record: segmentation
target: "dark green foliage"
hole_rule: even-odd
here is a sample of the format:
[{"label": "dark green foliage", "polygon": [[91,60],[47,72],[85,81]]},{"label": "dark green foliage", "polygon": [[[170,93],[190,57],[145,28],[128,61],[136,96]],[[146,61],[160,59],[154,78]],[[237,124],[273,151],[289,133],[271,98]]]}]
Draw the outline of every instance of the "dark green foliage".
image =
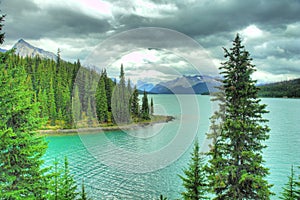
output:
[{"label": "dark green foliage", "polygon": [[48,119],[49,115],[48,117],[48,109],[47,105],[48,103],[48,99],[47,94],[45,89],[43,90],[39,89],[38,95],[38,99],[40,111],[40,115],[38,115],[42,118]]},{"label": "dark green foliage", "polygon": [[216,103],[218,104],[218,108],[213,114],[210,118],[210,131],[211,132],[207,133],[207,139],[210,139],[211,141],[210,149],[211,151],[215,151],[215,149],[213,148],[217,147],[216,143],[218,142],[218,138],[219,138],[221,134],[222,126],[225,120],[225,100],[226,102],[225,98],[224,89],[222,86],[216,88],[220,91],[212,94],[213,97],[211,101]]},{"label": "dark green foliage", "polygon": [[106,93],[105,84],[105,78],[106,77],[102,76],[100,78],[96,92],[96,109],[98,121],[101,123],[109,121],[108,120],[108,106]]},{"label": "dark green foliage", "polygon": [[133,90],[133,92],[131,98],[131,110],[130,110],[133,117],[138,117],[139,113],[139,100],[138,95],[139,97],[138,91],[136,87],[136,85]]},{"label": "dark green foliage", "polygon": [[77,191],[77,186],[73,176],[70,172],[69,167],[69,165],[67,157],[65,157],[63,167],[60,167],[58,161],[56,160],[55,159],[53,171],[50,175],[51,178],[48,187],[48,198],[46,199],[55,200],[72,200],[76,199],[79,194]]},{"label": "dark green foliage", "polygon": [[150,119],[149,112],[149,107],[147,94],[144,89],[144,92],[142,100],[142,107],[140,112],[141,118],[145,120]]},{"label": "dark green foliage", "polygon": [[34,94],[30,77],[26,73],[22,65],[17,65],[10,54],[14,52],[7,52],[3,54],[1,52],[0,74],[0,148],[0,161],[1,165],[0,178],[0,199],[46,199],[47,177],[43,174],[48,170],[42,168],[43,163],[42,158],[46,150],[47,145],[43,138],[39,137],[35,131],[41,127],[41,121],[38,117],[39,113],[39,104],[33,101]]},{"label": "dark green foliage", "polygon": [[290,97],[288,98],[300,97],[300,79],[295,79],[293,80],[280,82],[268,84],[260,86],[259,87],[260,89],[258,93],[260,97]]},{"label": "dark green foliage", "polygon": [[130,95],[132,95],[133,90],[132,92],[131,82],[130,79],[128,79],[127,84],[127,89]]},{"label": "dark green foliage", "polygon": [[55,158],[54,164],[53,171],[50,175],[51,178],[48,187],[48,199],[54,200],[58,200],[60,197],[60,187],[61,181],[60,177],[62,173],[62,172],[58,166],[58,162]]},{"label": "dark green foliage", "polygon": [[116,84],[108,77],[105,68],[102,75],[104,78],[105,84],[105,88],[107,100],[107,104],[108,112],[111,112],[111,103],[112,93],[114,88]]},{"label": "dark green foliage", "polygon": [[69,165],[67,157],[65,157],[64,164],[64,172],[62,176],[62,182],[60,186],[61,187],[61,191],[60,192],[62,196],[62,199],[69,200],[74,200],[78,194],[76,191],[77,187],[76,183],[74,179],[73,175],[70,174]]},{"label": "dark green foliage", "polygon": [[[298,199],[296,200],[299,200],[300,198],[300,176],[299,174],[298,179],[295,184],[296,186],[296,195]],[[299,166],[298,168],[300,168]]]},{"label": "dark green foliage", "polygon": [[5,16],[6,15],[1,15],[0,18],[0,44],[3,44],[5,35],[5,33],[2,33],[3,23]]},{"label": "dark green foliage", "polygon": [[50,125],[54,126],[55,124],[55,122],[57,114],[56,110],[55,95],[53,87],[53,81],[51,78],[50,82],[48,102],[49,110],[50,122],[51,120]]},{"label": "dark green foliage", "polygon": [[208,189],[207,186],[206,176],[204,168],[204,162],[202,157],[201,157],[199,148],[198,139],[196,138],[194,145],[193,151],[191,154],[191,160],[189,164],[189,167],[183,171],[185,175],[186,176],[180,176],[183,182],[183,186],[185,187],[186,191],[181,193],[183,198],[186,200],[193,200],[208,199],[206,195]]},{"label": "dark green foliage", "polygon": [[280,199],[289,200],[295,200],[300,199],[300,198],[299,194],[300,190],[297,191],[297,185],[295,177],[295,173],[292,164],[291,168],[291,172],[289,177],[288,178],[288,183],[285,184],[285,187],[283,187],[282,197],[281,195]]},{"label": "dark green foliage", "polygon": [[151,97],[150,110],[150,114],[153,115],[154,113],[154,107],[153,98]]},{"label": "dark green foliage", "polygon": [[55,61],[47,59],[40,59],[39,57],[31,58],[30,57],[22,58],[16,55],[12,54],[2,54],[2,56],[7,56],[6,60],[9,60],[10,65],[15,66],[23,66],[26,72],[28,77],[31,81],[31,87],[35,93],[32,97],[32,101],[38,101],[40,105],[40,112],[39,116],[44,118],[48,118],[50,125],[56,125],[58,119],[63,127],[72,127],[72,89],[77,72],[80,66],[80,63],[71,64],[71,63],[60,60],[59,66]]},{"label": "dark green foliage", "polygon": [[72,108],[75,124],[79,121],[80,121],[81,117],[81,105],[79,93],[78,85],[75,85],[73,97],[72,102]]},{"label": "dark green foliage", "polygon": [[118,84],[116,86],[113,92],[112,101],[112,112],[114,120],[117,124],[125,124],[130,122],[130,113],[129,108],[130,110],[129,103],[130,95],[128,89],[125,84],[125,75],[123,67],[123,65],[121,65],[120,76],[120,80]]},{"label": "dark green foliage", "polygon": [[162,195],[161,194],[158,200],[167,200],[167,197],[165,197]]},{"label": "dark green foliage", "polygon": [[82,180],[81,191],[79,200],[91,200],[91,198],[88,198],[88,196],[85,190],[84,180]]},{"label": "dark green foliage", "polygon": [[230,50],[224,49],[225,56],[228,60],[222,64],[221,70],[224,77],[223,83],[225,98],[225,109],[224,118],[219,135],[213,148],[208,155],[210,156],[208,171],[210,184],[215,195],[215,199],[269,199],[271,194],[270,189],[271,185],[264,178],[269,174],[268,169],[263,166],[264,161],[262,157],[262,151],[266,146],[262,143],[269,138],[268,134],[269,128],[264,124],[268,121],[261,116],[266,113],[266,105],[262,105],[257,97],[258,89],[255,85],[255,81],[251,79],[251,75],[255,70],[248,53],[241,44],[238,34],[233,42],[233,46]]}]

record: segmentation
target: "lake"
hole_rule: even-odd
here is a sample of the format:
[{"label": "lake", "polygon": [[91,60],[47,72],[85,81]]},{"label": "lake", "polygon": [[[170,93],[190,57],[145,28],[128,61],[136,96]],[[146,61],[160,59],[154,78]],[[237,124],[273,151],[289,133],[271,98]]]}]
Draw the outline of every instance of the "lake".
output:
[{"label": "lake", "polygon": [[[192,147],[192,141],[196,134],[203,151],[205,151],[208,143],[205,139],[205,134],[208,130],[210,116],[215,107],[210,101],[210,96],[174,95],[148,95],[154,99],[155,114],[167,114],[177,117],[174,121],[141,128],[134,130],[113,131],[97,133],[59,136],[48,136],[49,146],[45,157],[46,165],[51,165],[56,157],[62,162],[64,155],[69,156],[70,168],[79,184],[83,178],[90,197],[96,199],[153,199],[162,194],[171,199],[179,198],[183,189],[181,180],[178,176],[187,165]],[[268,105],[267,110],[271,111],[264,116],[270,120],[268,125],[271,129],[270,138],[266,143],[269,147],[263,151],[266,166],[270,168],[269,182],[274,185],[272,191],[279,194],[289,175],[291,163],[300,167],[300,120],[299,116],[300,110],[300,99],[290,99],[264,98],[261,102]],[[278,199],[278,195],[271,198]]]}]

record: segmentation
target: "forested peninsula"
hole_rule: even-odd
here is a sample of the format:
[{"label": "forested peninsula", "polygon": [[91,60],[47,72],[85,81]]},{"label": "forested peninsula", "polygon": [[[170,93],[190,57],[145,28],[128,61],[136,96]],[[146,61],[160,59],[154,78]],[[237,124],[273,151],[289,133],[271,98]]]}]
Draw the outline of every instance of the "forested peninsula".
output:
[{"label": "forested peninsula", "polygon": [[[109,78],[104,68],[100,73],[95,69],[83,67],[79,60],[73,63],[62,60],[60,55],[60,51],[57,52],[57,60],[47,59],[43,59],[38,56],[33,57],[23,57],[16,55],[13,51],[6,54],[6,62],[11,66],[20,66],[26,75],[26,83],[29,89],[33,91],[32,102],[38,103],[39,107],[39,118],[43,119],[42,133],[64,133],[73,132],[78,128],[101,128],[101,130],[115,130],[126,127],[133,128],[161,122],[167,122],[174,119],[170,116],[162,116],[154,115],[154,98],[148,99],[147,92],[143,92],[142,103],[140,103],[139,92],[135,86],[133,88],[130,79],[126,80],[123,65],[120,68],[120,74],[118,84],[116,79]],[[94,83],[96,79],[98,83]]]}]

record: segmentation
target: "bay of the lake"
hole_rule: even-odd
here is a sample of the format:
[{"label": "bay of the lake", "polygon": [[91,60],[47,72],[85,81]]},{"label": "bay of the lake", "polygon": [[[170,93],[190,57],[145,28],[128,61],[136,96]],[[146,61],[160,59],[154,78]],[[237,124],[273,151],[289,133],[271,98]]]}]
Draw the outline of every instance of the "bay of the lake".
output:
[{"label": "bay of the lake", "polygon": [[[62,163],[64,156],[68,157],[71,170],[79,184],[84,180],[89,196],[95,199],[157,199],[161,193],[169,199],[175,199],[180,197],[180,193],[183,189],[181,180],[178,176],[187,165],[192,147],[192,140],[196,134],[203,151],[206,151],[207,142],[205,135],[209,128],[209,117],[216,106],[210,102],[211,96],[175,95],[149,95],[149,98],[153,97],[155,114],[171,115],[177,117],[173,122],[152,125],[132,130],[125,130],[96,133],[55,136],[47,136],[48,148],[45,158],[46,165],[51,165],[56,157]],[[277,194],[270,199],[278,199],[283,186],[287,181],[291,165],[300,166],[300,99],[263,98],[262,103],[267,104],[267,110],[271,111],[264,116],[269,120],[270,138],[266,143],[268,147],[264,151],[263,156],[265,160],[265,164],[270,170],[270,174],[267,178],[273,186],[271,190]],[[299,169],[295,167],[297,174],[299,174]]]}]

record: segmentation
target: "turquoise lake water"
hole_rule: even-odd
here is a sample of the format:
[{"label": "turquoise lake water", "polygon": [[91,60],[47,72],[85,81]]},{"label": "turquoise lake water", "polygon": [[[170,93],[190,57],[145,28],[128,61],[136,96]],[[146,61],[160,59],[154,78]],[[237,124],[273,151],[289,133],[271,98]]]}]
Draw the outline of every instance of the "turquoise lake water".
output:
[{"label": "turquoise lake water", "polygon": [[[56,157],[62,162],[64,156],[68,156],[71,170],[79,184],[83,178],[90,196],[96,199],[154,199],[163,194],[171,199],[179,198],[183,189],[181,180],[178,176],[187,165],[192,145],[192,139],[197,135],[204,152],[208,143],[205,139],[205,134],[208,130],[209,124],[209,118],[214,107],[209,96],[175,95],[153,95],[155,106],[155,114],[166,114],[175,116],[177,120],[167,123],[159,124],[134,130],[114,131],[97,133],[47,137],[49,145],[45,158],[47,165],[51,165]],[[271,190],[277,194],[271,199],[277,199],[282,187],[286,183],[291,164],[300,166],[300,99],[286,99],[266,98],[261,101],[268,105],[267,110],[271,111],[264,116],[270,120],[268,124],[271,129],[270,138],[266,143],[269,147],[263,151],[266,166],[270,168],[269,182],[274,185]]]}]

